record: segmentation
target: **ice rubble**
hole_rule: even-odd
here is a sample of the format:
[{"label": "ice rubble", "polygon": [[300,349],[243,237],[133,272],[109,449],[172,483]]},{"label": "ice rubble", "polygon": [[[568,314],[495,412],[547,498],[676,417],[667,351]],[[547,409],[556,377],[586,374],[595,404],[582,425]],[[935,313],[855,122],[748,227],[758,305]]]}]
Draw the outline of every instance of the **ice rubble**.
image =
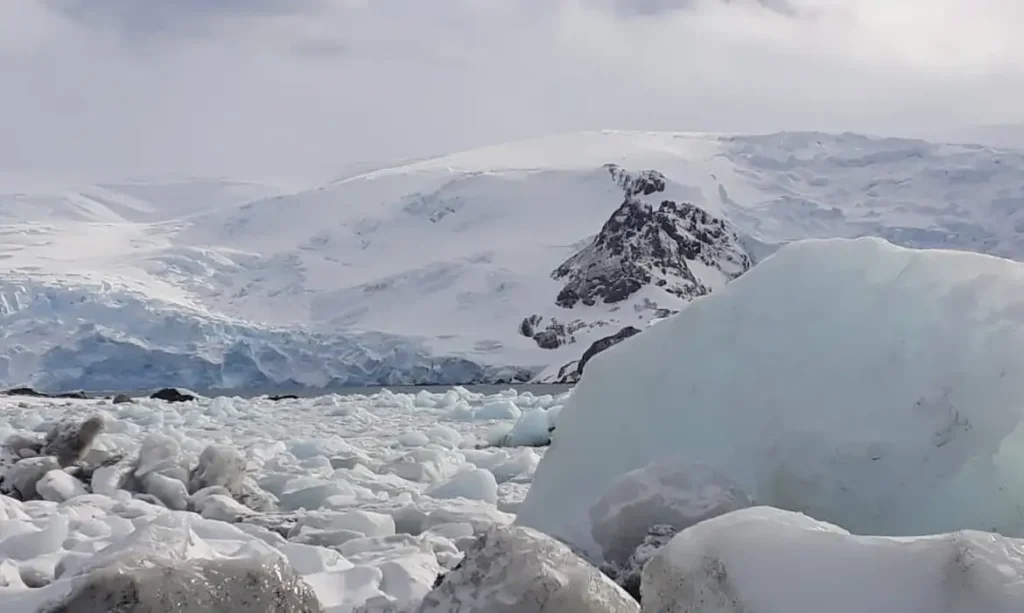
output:
[{"label": "ice rubble", "polygon": [[971,531],[905,538],[852,535],[839,527],[798,514],[767,507],[753,507],[708,520],[682,532],[654,555],[643,571],[641,590],[644,612],[681,613],[693,610],[693,603],[700,602],[702,613],[861,613],[865,611],[880,613],[938,612],[957,613],[1017,613],[1024,609],[1024,540]]},{"label": "ice rubble", "polygon": [[561,413],[556,439],[538,468],[533,484],[519,511],[518,521],[568,541],[599,558],[586,518],[589,509],[619,475],[668,456],[721,471],[760,504],[799,511],[862,534],[928,534],[968,528],[1024,535],[1024,520],[1017,511],[1024,502],[1024,429],[1019,428],[1024,380],[1024,264],[963,252],[906,250],[877,239],[799,241],[784,248],[720,292],[698,300],[675,317],[659,324],[657,334],[642,333],[595,358]]},{"label": "ice rubble", "polygon": [[445,575],[438,586],[426,596],[417,613],[640,613],[637,603],[610,580],[574,554],[569,548],[548,536],[528,528],[514,526],[491,529],[480,535],[466,551],[465,559],[453,570]]},{"label": "ice rubble", "polygon": [[[456,405],[474,411],[490,404],[512,403],[522,412],[557,410],[567,395],[551,396],[509,391],[487,395],[456,388],[443,393],[351,395],[289,400],[206,398],[175,404],[147,398],[124,404],[101,400],[0,397],[0,439],[8,442],[0,456],[0,477],[15,498],[0,495],[0,598],[9,613],[35,613],[43,606],[69,611],[141,586],[158,587],[156,594],[181,594],[182,582],[206,581],[215,574],[225,580],[225,594],[237,577],[254,573],[268,587],[273,575],[292,586],[288,566],[312,589],[326,613],[380,612],[417,606],[441,572],[455,566],[475,533],[515,519],[507,510],[520,502],[543,450],[480,447],[481,434],[500,423],[513,426],[513,419],[464,421],[451,414]],[[400,460],[427,462],[431,469],[409,472],[424,479],[405,479],[390,468]],[[104,425],[87,446],[77,447],[82,422],[95,417]],[[84,456],[64,468],[57,456],[35,456],[44,450],[58,455],[63,448]],[[153,574],[132,561],[139,556],[174,575]],[[127,570],[114,578],[101,568],[108,563]],[[190,606],[213,606],[193,599]]]}]

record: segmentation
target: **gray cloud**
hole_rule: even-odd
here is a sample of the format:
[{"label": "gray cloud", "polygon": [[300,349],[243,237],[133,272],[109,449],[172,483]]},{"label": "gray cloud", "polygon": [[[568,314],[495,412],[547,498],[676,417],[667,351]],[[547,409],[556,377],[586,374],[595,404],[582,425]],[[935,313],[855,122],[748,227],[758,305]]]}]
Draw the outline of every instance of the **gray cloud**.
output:
[{"label": "gray cloud", "polygon": [[48,7],[72,20],[89,26],[109,28],[130,38],[142,37],[157,34],[205,31],[214,23],[225,18],[238,17],[270,17],[302,14],[317,10],[324,6],[323,0],[43,0]]},{"label": "gray cloud", "polygon": [[849,130],[902,135],[931,134],[949,127],[1023,121],[1024,3],[1016,0],[790,0],[798,20],[750,1],[690,0],[685,6],[666,0],[657,16],[625,15],[605,0],[333,0],[251,1],[164,0],[157,12],[132,14],[131,5],[157,6],[155,0],[79,0],[94,12],[74,17],[71,3],[56,11],[52,0],[6,0],[0,3],[0,74],[5,75],[0,105],[0,169],[72,170],[117,175],[173,171],[262,177],[315,171],[328,176],[348,162],[424,155],[548,133],[587,129],[770,131],[785,129]]},{"label": "gray cloud", "polygon": [[755,6],[787,16],[797,16],[798,12],[795,6],[788,0],[590,0],[597,5],[603,5],[608,6],[619,15],[626,16],[657,16],[676,11],[691,10],[699,8],[708,1],[721,3],[726,5],[733,4],[745,4]]},{"label": "gray cloud", "polygon": [[296,41],[293,46],[293,51],[299,56],[310,58],[333,58],[350,52],[350,46],[343,41],[325,38],[307,38]]}]

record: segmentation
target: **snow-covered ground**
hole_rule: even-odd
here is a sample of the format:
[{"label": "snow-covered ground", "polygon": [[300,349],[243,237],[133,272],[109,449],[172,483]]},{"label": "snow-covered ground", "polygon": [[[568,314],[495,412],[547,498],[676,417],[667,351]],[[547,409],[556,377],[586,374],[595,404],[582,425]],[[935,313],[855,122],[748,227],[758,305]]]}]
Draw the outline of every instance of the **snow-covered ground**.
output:
[{"label": "snow-covered ground", "polygon": [[[641,195],[644,204],[691,203],[738,234],[749,257],[760,260],[780,243],[806,237],[879,235],[903,245],[965,249],[1021,258],[1024,151],[845,134],[787,133],[764,136],[615,132],[593,132],[532,139],[351,174],[328,184],[302,190],[210,179],[84,183],[0,175],[0,385],[32,384],[45,389],[140,389],[172,385],[199,388],[473,382],[521,377],[578,360],[592,342],[632,325],[639,328],[686,303],[652,284],[616,304],[560,306],[555,302],[566,282],[551,277],[556,268],[587,247],[623,201],[623,187],[604,165],[613,164],[629,175],[656,170],[664,179],[664,190]],[[546,326],[564,324],[566,342],[550,350],[520,332],[523,320],[535,316]],[[713,265],[690,260],[695,279],[715,292],[726,279]]]},{"label": "snow-covered ground", "polygon": [[[328,613],[346,613],[367,602],[418,601],[428,592],[439,572],[457,563],[460,546],[483,526],[511,523],[544,448],[488,446],[502,440],[514,429],[520,443],[541,444],[564,397],[510,392],[484,396],[460,388],[441,393],[395,394],[386,391],[372,396],[336,396],[280,401],[220,397],[176,404],[143,398],[123,405],[104,400],[0,399],[0,438],[8,441],[45,434],[54,423],[100,415],[105,424],[85,462],[101,463],[112,454],[126,456],[123,463],[96,470],[86,486],[55,466],[32,469],[33,459],[4,470],[3,488],[33,489],[45,499],[24,502],[0,496],[0,595],[5,613],[33,613],[44,603],[61,600],[89,569],[130,554],[182,560],[205,559],[228,560],[281,555],[311,587]],[[249,507],[267,506],[262,513],[242,505],[226,491],[215,488],[190,493],[176,478],[183,462],[205,466],[204,483],[247,492]],[[211,444],[241,453],[246,482],[232,484],[230,462],[208,462],[199,458]],[[134,467],[136,497],[116,487],[123,471]],[[251,501],[253,491],[269,492],[272,504]],[[6,450],[7,464],[16,459]]]}]

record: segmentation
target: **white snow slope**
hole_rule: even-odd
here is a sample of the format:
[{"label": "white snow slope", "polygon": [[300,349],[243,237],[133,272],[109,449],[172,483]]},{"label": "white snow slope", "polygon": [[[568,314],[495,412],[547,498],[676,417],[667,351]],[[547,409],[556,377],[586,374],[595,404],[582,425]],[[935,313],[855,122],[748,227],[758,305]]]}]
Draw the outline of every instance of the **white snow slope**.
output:
[{"label": "white snow slope", "polygon": [[[30,384],[43,389],[138,389],[172,385],[203,389],[290,385],[315,386],[376,383],[443,383],[507,379],[577,360],[593,341],[630,325],[641,328],[659,316],[655,306],[676,311],[686,303],[651,284],[617,305],[558,307],[554,301],[562,286],[550,273],[592,240],[623,200],[623,191],[603,165],[613,163],[630,174],[653,169],[665,175],[665,190],[642,198],[655,207],[664,199],[692,203],[739,231],[750,255],[759,260],[774,244],[804,237],[879,235],[904,245],[966,249],[1017,257],[1024,253],[1018,229],[1024,228],[1024,152],[844,134],[786,133],[767,136],[604,132],[563,135],[506,144],[359,174],[311,190],[283,195],[273,188],[211,180],[110,184],[70,190],[26,187],[13,178],[0,176],[0,385]],[[544,322],[581,322],[573,342],[549,351],[518,332],[521,321],[534,314]],[[720,271],[693,263],[694,274],[714,292],[726,282]]]},{"label": "white snow slope", "polygon": [[1023,407],[1024,386],[1024,264],[987,255],[943,250],[909,250],[873,238],[799,241],[786,246],[720,292],[699,299],[651,333],[640,334],[595,357],[561,413],[554,441],[539,468],[518,520],[591,552],[596,551],[586,520],[588,510],[623,473],[669,457],[686,464],[706,464],[733,481],[757,503],[805,513],[859,534],[915,535],[967,529],[992,530],[1014,537],[1024,535]]}]

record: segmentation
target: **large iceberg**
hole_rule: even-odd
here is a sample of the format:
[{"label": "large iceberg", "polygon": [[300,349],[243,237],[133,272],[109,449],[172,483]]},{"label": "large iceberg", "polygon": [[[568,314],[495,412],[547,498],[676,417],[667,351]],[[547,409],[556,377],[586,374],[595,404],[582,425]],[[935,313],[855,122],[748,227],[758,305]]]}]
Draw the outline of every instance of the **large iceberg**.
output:
[{"label": "large iceberg", "polygon": [[619,475],[666,457],[712,467],[728,477],[760,504],[801,512],[858,533],[907,536],[972,528],[1024,536],[1024,448],[1020,426],[1024,396],[1024,264],[973,253],[899,248],[877,238],[850,240],[811,240],[789,245],[722,290],[694,302],[676,316],[594,358],[560,416],[557,437],[539,467],[517,521],[563,539],[597,558],[598,549],[583,518]]}]

